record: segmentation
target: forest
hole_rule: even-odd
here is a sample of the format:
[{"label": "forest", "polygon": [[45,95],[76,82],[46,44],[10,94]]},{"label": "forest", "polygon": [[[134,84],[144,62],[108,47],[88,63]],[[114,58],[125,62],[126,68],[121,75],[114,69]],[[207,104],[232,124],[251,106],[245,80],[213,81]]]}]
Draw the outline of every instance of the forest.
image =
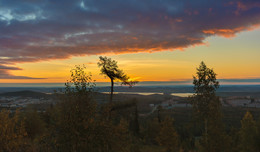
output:
[{"label": "forest", "polygon": [[[93,98],[95,83],[91,75],[85,73],[85,67],[77,66],[71,70],[71,78],[66,82],[64,92],[56,92],[59,102],[52,104],[44,111],[37,111],[37,109],[29,106],[23,109],[18,109],[14,112],[6,110],[1,110],[0,115],[0,151],[7,152],[96,152],[255,152],[260,151],[260,117],[256,115],[254,109],[247,109],[242,110],[243,114],[239,125],[228,123],[222,119],[232,110],[224,109],[221,104],[216,92],[220,85],[217,79],[217,74],[202,61],[196,70],[196,74],[193,77],[194,95],[189,97],[189,100],[192,104],[192,108],[178,108],[171,110],[164,109],[159,106],[153,114],[146,117],[140,117],[139,113],[138,100],[133,98],[125,101],[113,101],[113,83],[118,79],[125,85],[132,87],[138,82],[130,81],[128,76],[121,70],[117,67],[117,62],[105,57],[100,57],[100,61],[98,65],[101,69],[101,74],[107,76],[111,81],[111,92],[109,97],[105,103],[99,103]],[[180,111],[187,114],[176,117],[172,115],[172,111],[176,112]],[[238,111],[231,116],[236,116]],[[182,121],[186,123],[179,123]]]}]

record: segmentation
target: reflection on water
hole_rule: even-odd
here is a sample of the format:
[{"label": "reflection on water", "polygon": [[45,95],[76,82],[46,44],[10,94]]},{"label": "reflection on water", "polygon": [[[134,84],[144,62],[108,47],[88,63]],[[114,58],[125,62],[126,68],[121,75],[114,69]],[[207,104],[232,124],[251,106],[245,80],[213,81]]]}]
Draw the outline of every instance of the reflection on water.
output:
[{"label": "reflection on water", "polygon": [[[145,95],[162,95],[165,93],[151,92],[114,92],[114,94],[130,94]],[[171,93],[170,95],[174,96],[183,97],[188,97],[194,94],[192,93]],[[104,92],[102,93],[109,94],[110,94],[110,92]]]},{"label": "reflection on water", "polygon": [[187,97],[192,96],[194,94],[192,93],[171,93],[172,96]]},{"label": "reflection on water", "polygon": [[[163,93],[151,92],[114,92],[114,94],[131,94],[144,95],[155,95],[153,94],[163,95]],[[109,92],[103,92],[101,93],[110,94],[110,92]]]}]

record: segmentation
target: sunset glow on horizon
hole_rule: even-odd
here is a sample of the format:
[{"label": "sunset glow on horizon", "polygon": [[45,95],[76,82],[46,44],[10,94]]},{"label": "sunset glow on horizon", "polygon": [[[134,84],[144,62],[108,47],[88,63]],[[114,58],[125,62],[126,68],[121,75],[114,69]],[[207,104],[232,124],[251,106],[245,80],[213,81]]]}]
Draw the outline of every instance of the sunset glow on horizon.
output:
[{"label": "sunset glow on horizon", "polygon": [[191,80],[202,60],[218,74],[217,79],[260,79],[260,45],[259,41],[260,31],[260,3],[252,0],[246,1],[223,1],[206,2],[198,1],[194,2],[170,0],[160,1],[155,0],[151,1],[145,0],[141,2],[128,0],[124,1],[117,0],[112,2],[87,0],[57,2],[47,1],[15,1],[11,2],[3,0],[0,4],[0,83],[62,83],[69,79],[71,69],[76,65],[86,65],[86,72],[91,72],[95,81],[102,82],[110,81],[100,74],[100,70],[97,65],[100,56],[106,56],[118,62],[119,67],[134,80],[141,81],[172,81]]}]

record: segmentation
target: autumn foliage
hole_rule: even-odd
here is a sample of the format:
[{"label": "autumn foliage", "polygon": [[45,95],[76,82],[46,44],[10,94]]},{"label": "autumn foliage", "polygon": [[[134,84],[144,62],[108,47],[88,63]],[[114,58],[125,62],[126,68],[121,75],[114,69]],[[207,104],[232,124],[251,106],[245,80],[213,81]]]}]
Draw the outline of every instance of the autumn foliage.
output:
[{"label": "autumn foliage", "polygon": [[[232,126],[227,127],[223,121],[222,107],[220,101],[215,92],[219,85],[213,69],[210,69],[202,62],[194,78],[194,85],[195,93],[192,98],[193,109],[192,118],[190,122],[180,125],[171,112],[177,112],[177,109],[168,110],[164,109],[160,106],[155,109],[155,112],[147,116],[140,117],[138,103],[137,99],[121,102],[114,102],[98,103],[93,97],[95,89],[95,83],[90,74],[85,73],[85,67],[77,66],[71,70],[71,79],[66,82],[64,91],[57,94],[58,102],[50,106],[44,111],[40,112],[29,106],[24,109],[18,109],[15,111],[10,111],[2,109],[0,113],[0,151],[7,152],[78,152],[82,151],[91,152],[176,152],[184,151],[191,152],[220,152],[253,152],[260,151],[259,140],[260,142],[260,121],[255,121],[254,117],[248,110],[241,121],[241,126],[236,128]],[[183,110],[190,110],[188,108]]]}]

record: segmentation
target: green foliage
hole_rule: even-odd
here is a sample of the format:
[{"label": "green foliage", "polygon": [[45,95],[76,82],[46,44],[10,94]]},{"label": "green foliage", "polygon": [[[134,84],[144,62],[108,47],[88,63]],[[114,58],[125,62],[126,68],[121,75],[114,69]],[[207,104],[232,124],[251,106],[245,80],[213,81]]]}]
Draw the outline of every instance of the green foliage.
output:
[{"label": "green foliage", "polygon": [[256,140],[257,142],[257,128],[256,123],[253,118],[252,114],[250,112],[246,112],[246,113],[241,121],[241,128],[239,132],[240,140],[240,151],[243,152],[253,152],[257,151],[257,145]]}]

